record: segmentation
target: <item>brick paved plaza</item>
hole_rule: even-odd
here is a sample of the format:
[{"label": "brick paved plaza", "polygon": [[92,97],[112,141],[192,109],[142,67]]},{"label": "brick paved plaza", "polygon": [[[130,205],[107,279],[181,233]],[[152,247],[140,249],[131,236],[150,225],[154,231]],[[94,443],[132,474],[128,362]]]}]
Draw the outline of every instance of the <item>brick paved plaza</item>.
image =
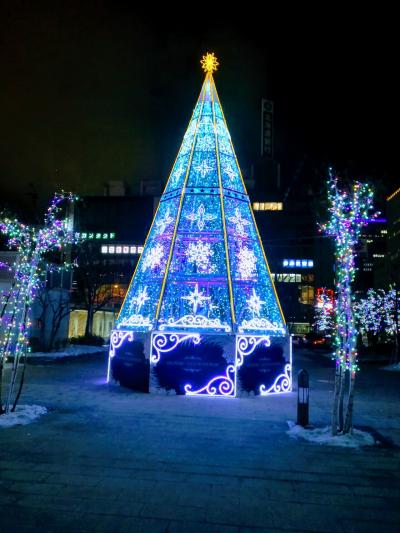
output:
[{"label": "brick paved plaza", "polygon": [[[360,450],[321,446],[288,438],[287,421],[296,419],[296,393],[266,398],[216,399],[137,394],[104,382],[106,359],[99,358],[30,367],[21,404],[33,403],[50,407],[51,412],[30,425],[0,430],[0,529],[1,533],[30,531],[164,532],[212,532],[225,533],[262,531],[385,532],[398,531],[400,522],[399,489],[400,485],[399,452],[400,437],[398,373],[385,372],[371,366],[360,373],[355,408],[355,424],[372,427],[384,439],[384,445]],[[330,361],[315,355],[295,354],[295,366],[308,368],[311,377],[310,418],[315,425],[329,424],[333,372]]]}]

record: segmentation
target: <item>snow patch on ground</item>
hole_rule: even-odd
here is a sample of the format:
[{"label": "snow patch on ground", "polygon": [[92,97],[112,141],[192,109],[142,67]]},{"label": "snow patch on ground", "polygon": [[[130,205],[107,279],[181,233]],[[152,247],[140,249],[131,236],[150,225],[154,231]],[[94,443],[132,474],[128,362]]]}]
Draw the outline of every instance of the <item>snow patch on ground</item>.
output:
[{"label": "snow patch on ground", "polygon": [[0,415],[0,428],[8,428],[17,425],[26,425],[32,422],[38,418],[42,415],[47,413],[47,409],[45,407],[37,405],[21,405],[16,407],[16,411],[11,413],[5,414]]},{"label": "snow patch on ground", "polygon": [[75,357],[85,355],[96,354],[107,351],[108,351],[109,347],[102,346],[74,345],[71,345],[60,351],[48,352],[33,352],[27,355],[29,357],[48,358],[55,358],[53,359],[68,357]]},{"label": "snow patch on ground", "polygon": [[400,372],[400,363],[396,363],[396,364],[389,365],[381,368],[383,370],[389,371]]},{"label": "snow patch on ground", "polygon": [[346,447],[353,448],[358,448],[364,446],[372,446],[375,444],[375,440],[371,434],[366,432],[355,429],[354,428],[352,434],[340,435],[332,436],[330,427],[307,429],[300,426],[291,421],[288,421],[289,429],[286,433],[292,438],[302,438],[308,441],[316,444]]}]

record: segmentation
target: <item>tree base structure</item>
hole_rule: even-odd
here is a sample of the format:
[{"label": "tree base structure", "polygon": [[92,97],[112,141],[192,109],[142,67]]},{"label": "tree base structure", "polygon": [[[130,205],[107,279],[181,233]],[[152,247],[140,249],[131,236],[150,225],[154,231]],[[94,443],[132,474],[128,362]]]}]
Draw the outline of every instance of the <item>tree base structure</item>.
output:
[{"label": "tree base structure", "polygon": [[290,336],[205,334],[197,332],[178,331],[170,332],[160,331],[145,333],[120,330],[114,330],[111,336],[107,381],[113,380],[135,391],[165,394],[196,396],[235,397],[253,395],[267,395],[292,392],[292,349]]}]

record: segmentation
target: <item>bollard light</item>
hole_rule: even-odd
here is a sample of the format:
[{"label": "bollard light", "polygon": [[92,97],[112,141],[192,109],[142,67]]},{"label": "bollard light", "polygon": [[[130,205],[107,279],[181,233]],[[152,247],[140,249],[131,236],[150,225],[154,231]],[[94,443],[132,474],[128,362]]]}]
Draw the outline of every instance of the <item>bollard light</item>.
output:
[{"label": "bollard light", "polygon": [[304,427],[308,426],[309,422],[309,373],[303,369],[298,372],[298,393],[297,416],[297,424]]}]

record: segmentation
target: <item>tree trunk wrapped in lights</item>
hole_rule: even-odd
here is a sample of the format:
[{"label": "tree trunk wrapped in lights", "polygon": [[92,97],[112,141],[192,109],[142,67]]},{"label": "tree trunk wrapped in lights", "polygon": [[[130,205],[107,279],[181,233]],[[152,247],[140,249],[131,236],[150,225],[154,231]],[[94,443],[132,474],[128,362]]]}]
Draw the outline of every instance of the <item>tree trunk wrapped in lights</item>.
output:
[{"label": "tree trunk wrapped in lights", "polygon": [[[65,202],[72,203],[76,201],[77,197],[70,193],[62,193],[55,194],[45,216],[43,227],[37,228],[25,225],[17,220],[5,217],[0,219],[0,232],[8,237],[7,246],[17,249],[18,255],[13,267],[14,273],[14,280],[10,289],[1,296],[0,343],[0,414],[15,410],[22,388],[25,372],[26,355],[29,350],[29,332],[31,325],[30,317],[32,305],[38,291],[45,284],[48,266],[44,260],[45,254],[51,251],[60,251],[66,245],[72,244],[74,240],[73,230],[66,219],[57,217],[62,210],[61,204]],[[13,359],[12,372],[4,405],[1,394],[1,387],[3,376],[4,363],[10,355]],[[68,268],[69,264],[65,263],[51,268],[56,269]],[[16,386],[19,378],[19,387]]]},{"label": "tree trunk wrapped in lights", "polygon": [[355,247],[359,240],[362,229],[370,221],[373,201],[373,192],[367,183],[354,182],[349,190],[340,190],[338,186],[338,180],[330,168],[328,186],[328,197],[330,217],[328,222],[322,225],[321,229],[329,236],[333,237],[335,241],[336,289],[337,294],[335,312],[335,350],[336,364],[334,398],[332,417],[332,434],[351,432],[352,426],[354,389],[356,373],[358,369],[356,344],[357,338],[357,331],[354,318],[351,285],[355,275]]}]

